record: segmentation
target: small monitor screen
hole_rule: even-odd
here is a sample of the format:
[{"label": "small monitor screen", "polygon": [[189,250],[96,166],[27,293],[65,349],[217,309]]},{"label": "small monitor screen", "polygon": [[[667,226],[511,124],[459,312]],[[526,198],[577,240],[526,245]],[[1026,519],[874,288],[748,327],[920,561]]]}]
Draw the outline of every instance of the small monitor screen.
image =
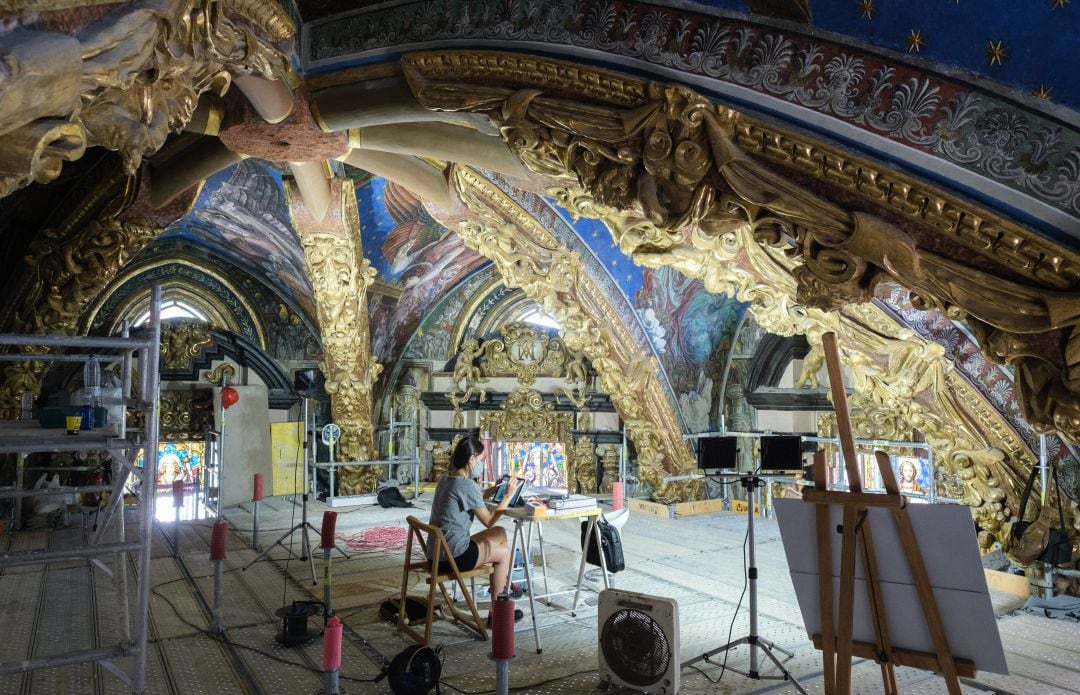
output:
[{"label": "small monitor screen", "polygon": [[760,464],[761,469],[768,470],[801,471],[803,467],[801,448],[801,437],[796,435],[784,435],[782,436],[768,436],[762,437],[760,451],[761,455]]},{"label": "small monitor screen", "polygon": [[[504,476],[504,480],[500,482],[498,487],[492,498],[492,502],[500,503],[505,495],[507,488],[510,483],[509,476]],[[511,507],[517,506],[524,490],[525,485],[519,485],[510,501],[507,505]]]},{"label": "small monitor screen", "polygon": [[698,440],[698,469],[737,469],[737,437],[726,436],[724,437],[703,437]]}]

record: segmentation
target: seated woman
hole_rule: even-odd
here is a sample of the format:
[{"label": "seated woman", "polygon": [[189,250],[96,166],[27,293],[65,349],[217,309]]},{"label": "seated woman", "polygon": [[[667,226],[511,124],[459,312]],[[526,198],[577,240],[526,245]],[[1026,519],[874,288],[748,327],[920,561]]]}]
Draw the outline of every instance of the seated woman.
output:
[{"label": "seated woman", "polygon": [[[520,481],[513,479],[508,483],[508,488],[495,510],[489,511],[484,501],[498,488],[494,486],[482,494],[478,484],[472,478],[482,475],[484,445],[476,436],[468,436],[459,442],[453,453],[449,470],[438,482],[433,499],[429,523],[441,529],[459,570],[463,572],[488,563],[494,566],[490,589],[493,597],[505,592],[512,556],[504,528],[494,526],[512,498]],[[478,520],[485,526],[484,530],[470,537],[469,532],[473,519]],[[516,619],[521,611],[515,611]]]}]

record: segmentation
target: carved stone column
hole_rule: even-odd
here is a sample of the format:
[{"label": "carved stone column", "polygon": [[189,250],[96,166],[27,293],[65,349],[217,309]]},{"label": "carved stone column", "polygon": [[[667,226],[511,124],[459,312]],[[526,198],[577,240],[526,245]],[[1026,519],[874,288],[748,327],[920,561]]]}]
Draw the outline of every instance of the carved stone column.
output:
[{"label": "carved stone column", "polygon": [[[316,301],[325,361],[326,391],[330,394],[333,420],[341,428],[342,434],[338,446],[342,460],[369,460],[375,457],[372,412],[372,387],[382,369],[371,352],[366,295],[367,288],[374,279],[375,271],[363,256],[355,194],[347,181],[336,179],[330,182],[331,204],[321,221],[308,211],[294,183],[286,179],[285,190],[294,225],[300,236],[307,261],[307,270]],[[379,473],[373,467],[342,469],[340,487],[347,495],[373,490]]]}]

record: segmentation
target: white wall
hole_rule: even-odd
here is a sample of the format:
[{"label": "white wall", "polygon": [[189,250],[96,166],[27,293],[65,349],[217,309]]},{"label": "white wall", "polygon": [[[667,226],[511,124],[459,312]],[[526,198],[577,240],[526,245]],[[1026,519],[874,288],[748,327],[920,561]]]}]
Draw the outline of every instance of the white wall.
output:
[{"label": "white wall", "polygon": [[220,496],[222,506],[232,506],[250,501],[254,473],[263,473],[267,480],[272,479],[269,416],[267,389],[262,385],[233,386],[239,393],[239,401],[223,413],[221,406],[221,388],[214,387],[215,422],[223,434],[222,468]]}]

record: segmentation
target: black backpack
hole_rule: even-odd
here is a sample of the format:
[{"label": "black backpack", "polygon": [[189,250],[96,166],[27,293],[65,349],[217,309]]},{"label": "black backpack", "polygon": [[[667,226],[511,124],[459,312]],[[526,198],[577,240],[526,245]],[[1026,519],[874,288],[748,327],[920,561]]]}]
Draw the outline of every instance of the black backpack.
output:
[{"label": "black backpack", "polygon": [[414,505],[405,499],[397,487],[384,487],[377,492],[377,501],[380,506],[384,508],[395,507],[413,507]]},{"label": "black backpack", "polygon": [[[601,517],[596,522],[598,530],[600,534],[602,550],[604,554],[604,560],[608,572],[614,573],[624,570],[625,566],[620,534],[616,528]],[[583,521],[581,525],[581,544],[586,553],[586,563],[600,567],[600,560],[596,548],[595,541],[590,540],[586,548],[586,535],[588,527],[588,521]]]}]

